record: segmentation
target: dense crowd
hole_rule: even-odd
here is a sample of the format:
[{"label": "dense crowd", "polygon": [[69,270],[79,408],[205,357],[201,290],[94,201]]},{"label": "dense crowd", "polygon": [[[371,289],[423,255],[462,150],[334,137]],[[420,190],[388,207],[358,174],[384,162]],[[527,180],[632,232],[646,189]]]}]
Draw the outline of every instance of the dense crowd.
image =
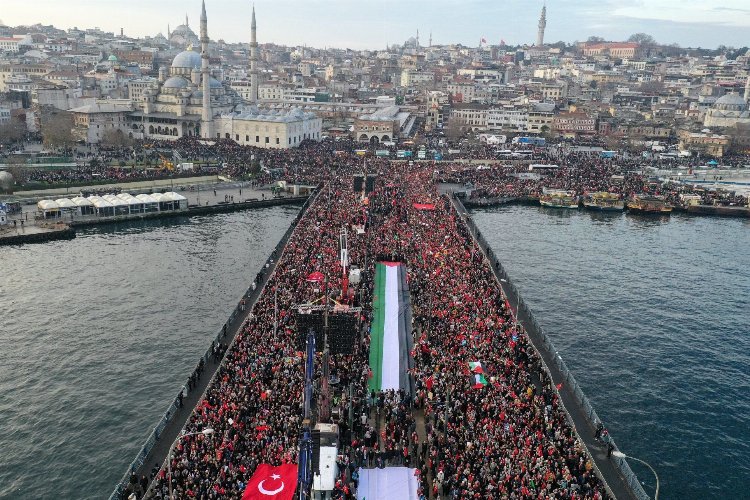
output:
[{"label": "dense crowd", "polygon": [[[591,470],[591,463],[560,409],[557,397],[523,331],[514,326],[510,311],[490,270],[470,238],[463,221],[451,210],[448,199],[439,195],[432,180],[433,170],[374,161],[369,167],[380,176],[374,192],[364,201],[353,191],[351,173],[360,170],[360,164],[342,162],[311,178],[326,183],[297,225],[263,293],[227,354],[216,376],[186,425],[186,434],[212,428],[214,433],[184,437],[176,444],[171,462],[173,490],[178,498],[239,498],[258,464],[296,462],[301,424],[304,357],[298,348],[294,305],[319,298],[321,284],[305,280],[315,270],[328,275],[328,289],[335,293],[343,287],[338,259],[339,228],[364,224],[367,232],[349,237],[349,260],[364,268],[364,255],[369,254],[362,294],[351,301],[363,307],[360,319],[363,340],[352,354],[331,356],[330,372],[338,387],[352,386],[352,394],[334,388],[332,404],[341,412],[340,475],[333,498],[355,498],[358,468],[404,464],[419,470],[421,498],[603,498],[603,487]],[[373,257],[405,260],[414,310],[414,347],[416,394],[368,392],[368,350]],[[150,497],[166,499],[169,489],[167,467],[163,463],[152,481]],[[467,362],[481,361],[489,384],[475,389]],[[423,439],[417,434],[417,414],[423,415]],[[274,328],[274,294],[278,301],[278,325]],[[416,203],[434,204],[434,210],[416,209]],[[318,357],[316,377],[322,376]],[[350,410],[353,426],[347,425]]]},{"label": "dense crowd", "polygon": [[[480,166],[457,163],[439,165],[438,177],[446,182],[459,183],[471,188],[470,198],[474,200],[491,200],[501,198],[538,198],[545,189],[557,189],[571,191],[580,196],[599,191],[615,193],[625,198],[638,194],[661,196],[674,205],[684,205],[683,195],[698,195],[702,204],[713,205],[748,205],[747,196],[726,190],[711,189],[687,182],[668,181],[664,182],[642,171],[642,164],[639,160],[611,159],[601,158],[598,153],[577,153],[555,154],[548,152],[534,159],[534,164],[553,165],[557,167],[530,172],[528,163],[513,165],[492,165]],[[683,179],[698,178],[698,171],[688,171]]]}]

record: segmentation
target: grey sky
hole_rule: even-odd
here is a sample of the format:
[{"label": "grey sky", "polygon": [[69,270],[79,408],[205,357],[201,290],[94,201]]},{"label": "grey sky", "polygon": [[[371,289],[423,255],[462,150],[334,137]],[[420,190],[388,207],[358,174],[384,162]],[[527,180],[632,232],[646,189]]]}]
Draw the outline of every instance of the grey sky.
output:
[{"label": "grey sky", "polygon": [[[420,42],[426,45],[431,31],[434,43],[461,43],[475,46],[483,36],[490,43],[497,43],[502,39],[511,44],[533,43],[543,0],[256,0],[259,43],[270,42],[291,45],[305,44],[318,47],[382,48],[387,44],[400,43],[420,31]],[[684,46],[716,47],[721,44],[737,47],[750,44],[750,2],[743,0],[550,0],[547,5],[547,27],[545,40],[549,42],[583,40],[592,35],[620,41],[637,32],[649,33],[662,43],[678,43]],[[191,27],[197,32],[201,0],[4,0],[0,18],[8,25],[42,23],[64,28],[76,26],[80,28],[99,27],[107,31],[119,32],[121,26],[131,36],[154,35],[184,22],[185,14],[189,15]],[[210,38],[232,42],[249,41],[250,0],[207,0]]]}]

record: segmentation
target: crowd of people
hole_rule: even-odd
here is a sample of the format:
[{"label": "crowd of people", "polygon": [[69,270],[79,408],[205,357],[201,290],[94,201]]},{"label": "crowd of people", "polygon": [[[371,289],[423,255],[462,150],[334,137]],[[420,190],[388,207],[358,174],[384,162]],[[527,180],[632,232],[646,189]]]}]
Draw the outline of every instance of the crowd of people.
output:
[{"label": "crowd of people", "polygon": [[[159,141],[139,142],[126,146],[98,147],[94,150],[66,152],[79,163],[76,168],[45,169],[24,169],[23,181],[50,185],[132,181],[184,176],[218,174],[235,179],[253,179],[257,185],[266,185],[275,180],[314,184],[329,180],[330,174],[357,164],[362,171],[364,158],[355,155],[356,151],[364,152],[370,163],[375,149],[388,150],[392,158],[397,150],[411,150],[415,160],[417,146],[412,144],[371,147],[365,150],[349,138],[304,141],[298,149],[269,149],[240,145],[228,139],[205,142],[193,137],[183,137],[176,141]],[[538,198],[544,188],[575,191],[578,196],[597,191],[608,191],[625,197],[638,193],[660,195],[673,204],[682,205],[681,195],[699,195],[704,204],[747,205],[747,196],[730,192],[704,189],[685,182],[658,183],[642,172],[644,166],[668,169],[677,165],[652,156],[645,158],[638,151],[603,159],[599,150],[582,150],[575,144],[563,143],[538,146],[511,143],[498,145],[467,142],[431,147],[427,159],[433,158],[433,150],[440,153],[443,163],[433,165],[443,180],[472,184],[471,197],[477,200],[526,197]],[[681,180],[698,176],[701,162],[698,158],[683,159],[681,165],[689,169]],[[547,171],[539,178],[527,175],[529,162],[536,164],[554,164],[560,168]],[[193,165],[191,171],[177,171],[173,166],[180,161],[190,161]],[[728,160],[735,166],[750,164],[750,159],[737,155]],[[466,162],[487,160],[488,164],[480,167]],[[166,168],[166,162],[171,162],[173,168]]]},{"label": "crowd of people", "polygon": [[459,163],[440,164],[437,177],[447,182],[463,184],[471,189],[470,199],[481,203],[504,198],[538,198],[546,188],[571,191],[580,196],[600,191],[614,193],[625,199],[639,193],[660,196],[675,206],[684,206],[684,195],[698,195],[702,204],[713,205],[748,205],[747,195],[727,190],[710,189],[682,181],[691,175],[697,179],[698,171],[689,171],[683,179],[664,182],[642,171],[642,163],[636,159],[611,159],[601,158],[598,152],[555,154],[549,151],[534,157],[533,162],[540,165],[555,165],[557,168],[542,168],[530,173],[528,161],[514,165],[500,164],[479,166]]},{"label": "crowd of people", "polygon": [[[350,300],[361,307],[360,327],[364,333],[353,353],[330,357],[331,379],[337,380],[331,404],[341,410],[340,474],[333,498],[355,498],[358,468],[402,464],[418,469],[420,498],[602,498],[606,496],[575,433],[567,423],[554,388],[539,367],[539,359],[522,330],[515,326],[508,306],[491,271],[447,198],[438,194],[431,169],[374,161],[367,167],[379,175],[375,190],[364,199],[353,191],[351,174],[360,170],[360,163],[342,160],[309,178],[325,183],[295,228],[263,292],[200,403],[190,417],[184,433],[199,433],[177,440],[171,460],[171,486],[178,498],[239,498],[258,464],[297,462],[303,411],[304,356],[299,347],[294,305],[321,298],[321,284],[305,278],[317,270],[327,275],[327,288],[334,296],[343,286],[338,251],[340,227],[365,225],[365,234],[354,233],[349,242],[349,260],[363,268],[362,292]],[[372,317],[372,264],[377,257],[406,262],[413,310],[415,394],[400,392],[373,393],[368,390],[369,323]],[[167,498],[170,479],[165,462],[153,476],[149,497]],[[476,388],[467,362],[481,362],[488,385]],[[316,362],[316,379],[321,380],[320,356]],[[278,305],[277,324],[274,320],[274,295]]]}]

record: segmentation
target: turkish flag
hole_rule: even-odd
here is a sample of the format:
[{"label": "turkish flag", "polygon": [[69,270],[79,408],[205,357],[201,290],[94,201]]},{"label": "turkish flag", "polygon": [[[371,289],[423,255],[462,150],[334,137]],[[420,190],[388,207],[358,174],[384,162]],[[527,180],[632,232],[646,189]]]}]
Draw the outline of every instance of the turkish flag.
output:
[{"label": "turkish flag", "polygon": [[294,494],[297,483],[297,474],[298,466],[295,464],[283,464],[279,466],[272,466],[268,464],[260,464],[253,475],[250,479],[242,496],[242,500],[291,500]]},{"label": "turkish flag", "polygon": [[323,282],[325,278],[324,273],[317,271],[311,273],[307,276],[306,281],[317,282]]}]

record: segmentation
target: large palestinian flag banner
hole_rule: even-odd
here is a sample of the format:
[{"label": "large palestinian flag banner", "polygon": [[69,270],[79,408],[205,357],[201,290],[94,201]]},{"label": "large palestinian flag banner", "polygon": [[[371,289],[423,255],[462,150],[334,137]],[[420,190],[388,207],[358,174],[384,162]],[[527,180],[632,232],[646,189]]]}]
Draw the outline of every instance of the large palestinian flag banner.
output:
[{"label": "large palestinian flag banner", "polygon": [[376,264],[375,274],[373,308],[373,322],[371,326],[371,338],[369,362],[372,373],[369,382],[369,388],[376,391],[394,389],[403,389],[411,393],[411,383],[409,371],[411,361],[409,357],[412,342],[411,335],[411,315],[408,288],[406,284],[406,267],[400,263],[388,262],[380,262]]}]

